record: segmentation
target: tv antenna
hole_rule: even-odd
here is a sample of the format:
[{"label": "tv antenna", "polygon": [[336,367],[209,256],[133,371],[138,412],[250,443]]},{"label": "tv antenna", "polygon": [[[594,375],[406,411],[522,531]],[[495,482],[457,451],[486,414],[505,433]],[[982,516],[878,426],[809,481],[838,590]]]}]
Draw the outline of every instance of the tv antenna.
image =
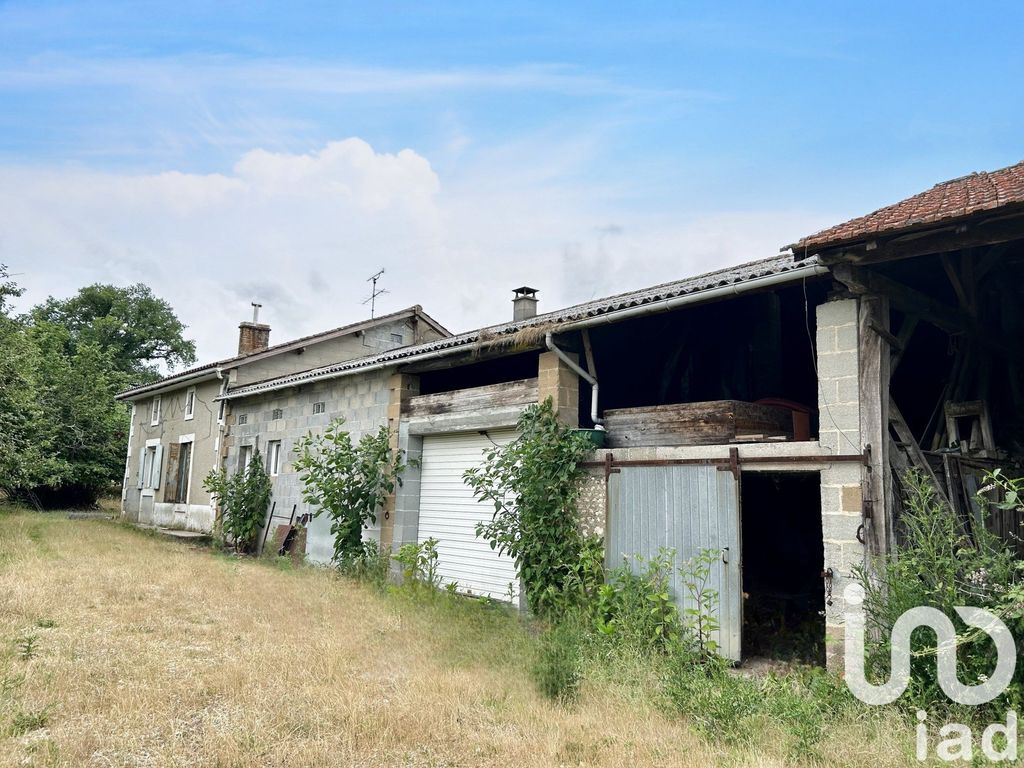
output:
[{"label": "tv antenna", "polygon": [[384,273],[386,269],[382,269],[366,280],[372,283],[371,295],[361,303],[364,305],[370,302],[371,308],[371,320],[375,315],[375,301],[378,296],[388,293],[388,289],[378,289],[377,286],[378,281]]}]

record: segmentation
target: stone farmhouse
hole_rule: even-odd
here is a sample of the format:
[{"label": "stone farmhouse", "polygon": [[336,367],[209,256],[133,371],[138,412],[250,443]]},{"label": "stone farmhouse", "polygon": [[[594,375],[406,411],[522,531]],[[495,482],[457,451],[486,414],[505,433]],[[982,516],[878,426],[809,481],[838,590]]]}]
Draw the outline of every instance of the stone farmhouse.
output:
[{"label": "stone farmhouse", "polygon": [[[583,504],[588,526],[604,534],[607,566],[669,546],[681,561],[706,547],[722,553],[712,584],[721,594],[719,646],[733,660],[772,652],[800,629],[821,640],[822,662],[833,666],[843,635],[843,589],[855,568],[900,545],[900,479],[910,466],[925,474],[968,532],[982,519],[975,495],[983,471],[1024,456],[1024,309],[1024,165],[955,179],[894,205],[802,239],[770,258],[538,315],[538,291],[525,285],[514,292],[512,322],[451,336],[417,309],[328,333],[340,351],[297,358],[297,347],[314,348],[309,338],[213,364],[122,395],[135,409],[125,484],[125,515],[146,523],[209,528],[211,499],[180,478],[183,458],[234,469],[258,444],[274,477],[275,525],[315,513],[304,506],[292,466],[294,440],[341,414],[356,433],[388,425],[395,445],[417,460],[371,534],[385,549],[438,538],[440,576],[464,592],[516,601],[520,592],[514,565],[475,536],[475,525],[489,514],[460,479],[488,447],[515,439],[515,421],[526,406],[551,397],[564,422],[603,433],[605,445],[595,451]],[[312,518],[305,546],[308,559],[326,563],[332,550],[325,524]],[[1022,522],[1003,515],[989,522],[1009,538]],[[381,347],[356,354],[369,336]]]}]

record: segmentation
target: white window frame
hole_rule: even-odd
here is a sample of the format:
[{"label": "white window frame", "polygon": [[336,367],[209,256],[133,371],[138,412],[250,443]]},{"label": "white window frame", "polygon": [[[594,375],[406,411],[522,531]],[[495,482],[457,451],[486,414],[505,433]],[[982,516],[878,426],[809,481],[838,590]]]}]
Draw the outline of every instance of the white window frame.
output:
[{"label": "white window frame", "polygon": [[196,386],[191,386],[186,391],[185,395],[184,420],[192,420],[194,416],[196,401]]},{"label": "white window frame", "polygon": [[267,465],[268,473],[271,477],[275,477],[279,475],[281,467],[282,442],[279,439],[274,441],[269,441],[267,445]]},{"label": "white window frame", "polygon": [[160,395],[155,395],[150,404],[150,426],[155,426],[159,425],[161,417],[161,412],[162,404]]},{"label": "white window frame", "polygon": [[148,439],[145,444],[145,451],[143,457],[143,487],[141,491],[141,496],[151,497],[155,495],[154,480],[153,474],[154,470],[156,457],[161,441],[158,439]]}]

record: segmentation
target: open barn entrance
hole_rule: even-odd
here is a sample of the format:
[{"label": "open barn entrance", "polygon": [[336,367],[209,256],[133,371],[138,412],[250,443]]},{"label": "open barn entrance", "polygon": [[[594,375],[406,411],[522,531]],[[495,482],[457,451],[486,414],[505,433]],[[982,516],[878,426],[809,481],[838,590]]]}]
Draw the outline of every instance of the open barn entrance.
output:
[{"label": "open barn entrance", "polygon": [[825,665],[825,624],[822,612],[824,606],[822,529],[819,472],[743,472],[742,476],[741,509],[744,608],[743,629],[743,659],[765,657]]}]

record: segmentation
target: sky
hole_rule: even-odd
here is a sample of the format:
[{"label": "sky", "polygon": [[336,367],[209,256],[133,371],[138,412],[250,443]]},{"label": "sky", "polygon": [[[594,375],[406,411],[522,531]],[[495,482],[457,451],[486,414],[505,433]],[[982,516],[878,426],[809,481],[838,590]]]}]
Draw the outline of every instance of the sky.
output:
[{"label": "sky", "polygon": [[369,276],[384,268],[377,314],[417,304],[454,332],[510,320],[512,287],[538,287],[542,311],[765,257],[805,235],[975,170],[997,169],[1024,159],[1024,5],[1017,3],[860,3],[332,2],[0,2],[0,258],[26,290],[21,309],[92,283],[147,283],[179,313],[204,362],[234,354],[238,327],[258,300],[276,343],[368,317]]}]

